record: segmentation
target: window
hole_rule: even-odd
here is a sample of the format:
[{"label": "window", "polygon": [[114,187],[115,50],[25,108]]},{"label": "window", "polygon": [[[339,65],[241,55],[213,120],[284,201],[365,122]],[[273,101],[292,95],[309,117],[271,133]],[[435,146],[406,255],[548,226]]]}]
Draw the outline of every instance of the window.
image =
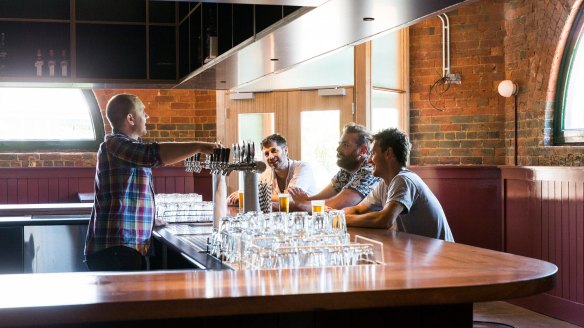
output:
[{"label": "window", "polygon": [[336,150],[340,136],[340,110],[315,110],[301,112],[301,121],[300,125],[301,133],[301,159],[312,164],[316,181],[317,189],[320,190],[330,183],[331,179],[338,170],[336,163]]},{"label": "window", "polygon": [[372,54],[371,55],[371,106],[370,121],[367,125],[372,133],[376,133],[383,129],[396,127],[407,133],[409,129],[409,124],[407,112],[408,108],[408,99],[405,87],[407,84],[407,55],[406,51],[407,45],[407,29],[404,29],[388,33],[373,39],[371,43]]},{"label": "window", "polygon": [[104,123],[96,100],[93,91],[70,88],[0,88],[0,151],[10,151],[21,152],[45,150],[62,151],[96,151],[104,135]]},{"label": "window", "polygon": [[556,144],[584,144],[584,92],[584,62],[584,13],[581,9],[575,20],[565,49],[559,74],[556,98],[555,133],[554,140]]}]

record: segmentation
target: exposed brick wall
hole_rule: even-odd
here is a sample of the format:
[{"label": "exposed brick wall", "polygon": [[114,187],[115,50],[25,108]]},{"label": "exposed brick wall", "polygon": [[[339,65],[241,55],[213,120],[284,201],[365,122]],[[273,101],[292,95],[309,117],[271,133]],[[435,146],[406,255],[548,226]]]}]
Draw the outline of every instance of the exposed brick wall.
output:
[{"label": "exposed brick wall", "polygon": [[[95,89],[94,91],[104,118],[106,133],[112,132],[110,128],[104,113],[107,102],[115,93],[132,93],[140,97],[146,106],[146,111],[150,118],[147,123],[148,134],[144,137],[144,141],[188,141],[192,140],[211,141],[216,140],[216,114],[215,91],[197,90],[164,90],[142,89],[136,90],[104,89]],[[0,153],[0,167],[95,167],[96,154],[92,152],[70,153],[48,153]]]},{"label": "exposed brick wall", "polygon": [[[572,9],[581,4],[582,0],[514,0],[505,3],[505,12],[507,36],[505,40],[505,49],[506,77],[517,82],[521,88],[518,97],[519,125],[519,164],[538,166],[548,165],[561,166],[584,166],[584,147],[553,146],[553,120],[554,112],[559,109],[554,104],[557,76],[563,43],[567,35],[566,22],[577,12]],[[508,102],[507,107],[511,112],[513,104]],[[512,131],[512,126],[507,123],[507,131]]]},{"label": "exposed brick wall", "polygon": [[410,135],[413,146],[411,157],[411,164],[421,165],[428,164],[473,164],[496,165],[505,163],[505,145],[504,127],[506,119],[504,101],[497,93],[498,82],[504,79],[504,43],[503,0],[483,0],[447,13],[450,23],[450,55],[451,73],[460,73],[462,77],[462,85],[450,84],[446,91],[443,85],[437,85],[429,100],[430,86],[442,77],[442,25],[439,17],[432,17],[410,28],[410,66],[411,118]]},{"label": "exposed brick wall", "polygon": [[567,22],[573,9],[581,0],[480,0],[447,13],[451,24],[451,72],[462,73],[462,85],[453,85],[441,95],[433,94],[432,101],[441,111],[434,109],[428,99],[430,85],[440,78],[442,65],[441,22],[436,16],[410,27],[410,45],[411,138],[414,147],[411,158],[412,164],[514,164],[514,98],[503,98],[497,94],[498,83],[507,78],[519,83],[518,108],[518,165],[536,165],[584,166],[584,147],[566,147],[552,146],[555,82],[557,78],[558,60]]}]

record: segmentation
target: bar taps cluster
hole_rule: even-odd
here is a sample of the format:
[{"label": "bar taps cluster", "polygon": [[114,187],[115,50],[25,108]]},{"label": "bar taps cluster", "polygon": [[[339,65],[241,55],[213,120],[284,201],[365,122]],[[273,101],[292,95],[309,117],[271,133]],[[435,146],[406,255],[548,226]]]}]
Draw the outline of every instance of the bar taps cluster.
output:
[{"label": "bar taps cluster", "polygon": [[[206,156],[202,162],[200,152],[188,158],[184,162],[186,172],[200,173],[202,169],[208,169],[211,174],[227,176],[233,171],[254,172],[260,173],[266,170],[266,165],[264,162],[255,160],[255,142],[243,142],[240,144],[233,144],[231,148],[226,147],[214,149],[213,153]],[[233,159],[230,161],[230,154],[233,154]]]}]

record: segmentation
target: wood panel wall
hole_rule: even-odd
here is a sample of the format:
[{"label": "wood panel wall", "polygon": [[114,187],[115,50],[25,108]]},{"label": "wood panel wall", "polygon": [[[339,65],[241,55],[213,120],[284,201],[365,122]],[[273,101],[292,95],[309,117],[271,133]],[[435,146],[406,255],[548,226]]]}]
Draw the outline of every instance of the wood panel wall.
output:
[{"label": "wood panel wall", "polygon": [[584,169],[568,167],[501,167],[502,175],[504,199],[505,251],[516,254],[544,260],[556,264],[559,268],[556,287],[548,293],[515,301],[519,305],[584,327]]},{"label": "wood panel wall", "polygon": [[[93,185],[95,172],[95,168],[60,168],[52,167],[42,168],[37,167],[33,168],[0,168],[0,204],[62,203],[71,202],[78,202],[78,193],[93,193],[94,189]],[[211,176],[207,173],[196,174],[185,172],[184,167],[164,167],[153,169],[155,193],[200,193],[204,200],[212,200],[212,191]]]},{"label": "wood panel wall", "polygon": [[499,168],[494,166],[413,166],[409,168],[414,171],[422,178],[439,200],[444,210],[456,242],[496,250],[503,251],[503,231],[501,207],[501,181]]}]

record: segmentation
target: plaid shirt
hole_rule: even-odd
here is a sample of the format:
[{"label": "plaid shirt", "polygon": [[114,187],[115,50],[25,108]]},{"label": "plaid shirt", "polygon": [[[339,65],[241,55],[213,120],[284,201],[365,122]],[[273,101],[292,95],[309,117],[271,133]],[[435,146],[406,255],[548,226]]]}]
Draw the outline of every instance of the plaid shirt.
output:
[{"label": "plaid shirt", "polygon": [[97,163],[95,179],[95,199],[86,237],[85,250],[85,256],[107,248],[120,245],[134,248],[143,255],[147,255],[150,247],[152,231],[155,217],[155,207],[152,172],[150,168],[161,165],[157,143],[148,144],[131,138],[121,133],[115,131],[110,135],[106,136],[97,153]]}]

